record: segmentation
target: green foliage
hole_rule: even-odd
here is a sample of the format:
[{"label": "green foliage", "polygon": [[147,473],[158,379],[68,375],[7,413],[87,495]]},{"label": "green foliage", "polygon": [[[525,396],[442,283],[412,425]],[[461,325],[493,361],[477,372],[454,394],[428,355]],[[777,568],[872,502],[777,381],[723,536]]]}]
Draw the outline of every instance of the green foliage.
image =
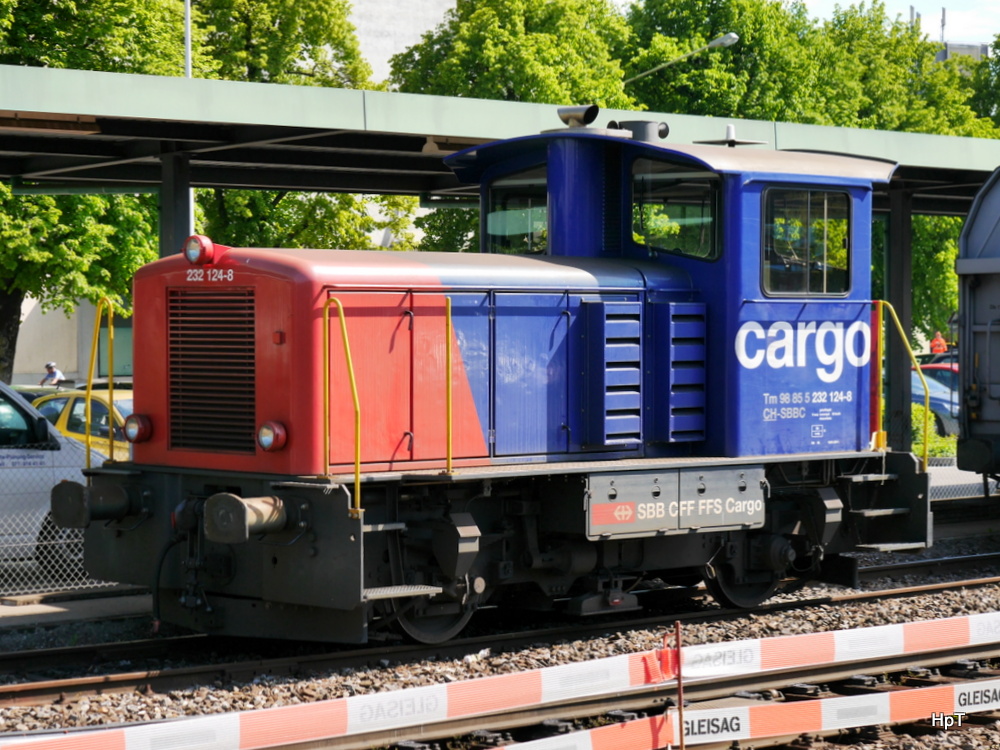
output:
[{"label": "green foliage", "polygon": [[118,313],[128,312],[132,276],[140,266],[157,256],[155,215],[152,198],[127,196],[38,196],[28,200],[15,197],[6,185],[0,184],[0,275],[9,294],[15,290],[36,298],[45,309],[63,308],[71,313],[79,299],[95,302],[106,297],[115,303]]},{"label": "green foliage", "polygon": [[406,92],[474,97],[499,100],[565,104],[595,103],[604,107],[631,108],[634,103],[622,88],[622,69],[618,60],[630,33],[622,17],[608,0],[458,0],[456,8],[447,13],[443,24],[424,35],[420,43],[391,59],[390,83],[394,88]]},{"label": "green foliage", "polygon": [[204,233],[226,245],[249,247],[301,247],[359,249],[380,249],[370,238],[370,233],[381,231],[393,250],[413,249],[415,241],[409,223],[416,206],[416,198],[391,196],[369,199],[347,194],[316,194],[281,191],[206,190],[198,192]]},{"label": "green foliage", "polygon": [[371,74],[371,68],[362,58],[354,27],[349,21],[350,3],[346,0],[201,0],[199,7],[207,26],[206,50],[219,64],[219,77],[228,80],[314,85],[342,88],[359,88],[367,84]]},{"label": "green foliage", "polygon": [[633,4],[627,16],[634,33],[626,58],[627,78],[660,65],[702,46],[725,33],[736,32],[741,39],[735,46],[707,51],[678,62],[659,72],[636,80],[626,88],[644,106],[656,111],[812,123],[825,122],[811,95],[819,72],[812,57],[818,35],[798,2],[786,6],[781,0],[717,0],[707,4],[699,0],[647,0]]},{"label": "green foliage", "polygon": [[996,126],[1000,128],[1000,33],[992,41],[990,56],[973,67],[971,105],[978,115],[985,118],[989,118]]},{"label": "green foliage", "polygon": [[958,251],[958,238],[964,222],[959,217],[936,216],[915,216],[913,220],[913,263],[912,298],[914,327],[928,340],[933,336],[935,331],[948,331],[950,316],[958,310],[958,279],[954,269]]},{"label": "green foliage", "polygon": [[[936,430],[934,415],[930,413],[928,423],[928,434],[927,448],[929,457],[956,457],[957,445],[957,435],[940,436]],[[923,405],[914,403],[911,407],[911,430],[912,452],[916,455],[922,455],[924,446],[924,420],[926,412]]]},{"label": "green foliage", "polygon": [[987,137],[998,137],[992,124],[969,104],[974,88],[968,65],[960,61],[934,62],[940,47],[907,23],[887,17],[883,2],[836,7],[831,19],[819,25],[809,19],[803,3],[774,0],[717,0],[707,5],[699,0],[646,0],[632,5],[628,17],[634,33],[626,70],[630,76],[669,61],[726,32],[738,33],[740,40],[734,47],[706,52],[676,63],[662,72],[633,82],[628,90],[643,105],[659,111],[877,129]]},{"label": "green foliage", "polygon": [[[0,37],[0,64],[22,65],[176,76],[184,75],[184,6],[182,0],[87,0],[83,2],[67,2],[60,0],[0,0]],[[194,67],[203,71],[212,68],[201,54],[199,45],[194,45],[195,54]],[[6,23],[3,16],[5,6],[8,10]]]},{"label": "green foliage", "polygon": [[432,210],[414,220],[415,226],[425,234],[419,244],[419,249],[425,251],[460,252],[478,252],[480,239],[478,210],[470,209],[441,208]]}]

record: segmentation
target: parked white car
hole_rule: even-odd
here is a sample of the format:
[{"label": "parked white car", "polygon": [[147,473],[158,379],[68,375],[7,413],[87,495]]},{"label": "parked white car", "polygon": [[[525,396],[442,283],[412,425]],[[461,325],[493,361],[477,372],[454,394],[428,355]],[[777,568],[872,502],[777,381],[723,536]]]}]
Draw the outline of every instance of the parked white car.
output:
[{"label": "parked white car", "polygon": [[[69,480],[86,483],[81,470],[86,467],[86,450],[84,445],[59,433],[43,416],[20,395],[4,383],[0,383],[0,559],[6,560],[35,558],[45,572],[55,572],[81,564],[79,537],[67,538],[75,532],[56,528],[49,513],[51,489],[59,482]],[[92,452],[92,466],[103,460]]]}]

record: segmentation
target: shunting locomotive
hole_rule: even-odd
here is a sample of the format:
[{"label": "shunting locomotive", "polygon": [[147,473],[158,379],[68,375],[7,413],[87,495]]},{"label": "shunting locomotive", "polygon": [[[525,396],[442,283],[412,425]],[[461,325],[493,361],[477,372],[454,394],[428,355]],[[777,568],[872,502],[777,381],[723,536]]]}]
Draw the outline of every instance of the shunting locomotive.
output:
[{"label": "shunting locomotive", "polygon": [[911,454],[888,451],[873,440],[879,406],[870,277],[873,184],[889,181],[894,165],[864,158],[664,141],[658,125],[638,122],[595,127],[596,108],[567,108],[565,129],[478,146],[446,157],[461,181],[480,186],[481,253],[457,253],[235,248],[194,235],[179,254],[147,265],[135,275],[134,350],[135,412],[127,427],[133,458],[92,469],[86,486],[62,484],[53,491],[53,515],[62,526],[85,528],[85,565],[95,577],[150,586],[161,619],[212,633],[353,642],[402,634],[426,643],[456,636],[479,608],[514,606],[584,616],[638,608],[645,585],[704,583],[724,606],[755,607],[789,581],[851,579],[850,550],[922,548],[932,540],[926,473]]}]

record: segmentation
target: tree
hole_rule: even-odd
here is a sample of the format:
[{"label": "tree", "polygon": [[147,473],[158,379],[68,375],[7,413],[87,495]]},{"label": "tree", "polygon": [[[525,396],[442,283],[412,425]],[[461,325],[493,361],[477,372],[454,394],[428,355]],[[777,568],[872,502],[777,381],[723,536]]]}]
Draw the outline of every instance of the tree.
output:
[{"label": "tree", "polygon": [[[62,2],[58,0],[0,0],[0,64],[37,66],[114,72],[180,76],[184,74],[183,4],[182,0],[88,0],[84,2]],[[204,60],[195,44],[196,63],[204,68]],[[5,5],[8,9],[7,21],[3,21]]]},{"label": "tree", "polygon": [[936,331],[948,331],[951,316],[958,310],[958,281],[955,269],[955,263],[958,253],[958,240],[963,224],[962,218],[947,216],[916,216],[913,221],[912,256],[912,267],[920,271],[913,276],[912,314],[915,328],[929,341]]},{"label": "tree", "polygon": [[604,107],[630,108],[634,103],[622,87],[622,70],[619,60],[630,32],[619,12],[606,0],[458,0],[456,7],[446,14],[444,23],[422,37],[421,42],[391,59],[390,84],[402,91],[502,100],[562,104],[598,104]]},{"label": "tree", "polygon": [[[403,196],[388,196],[367,200],[348,194],[325,194],[279,191],[214,189],[200,192],[199,206],[207,234],[231,245],[253,247],[299,247],[361,249],[391,248],[395,250],[414,249],[415,242],[411,225],[414,199]],[[370,235],[380,230],[390,240],[388,244],[377,246]]]},{"label": "tree", "polygon": [[[353,27],[349,22],[350,4],[347,0],[204,0],[199,6],[206,22],[206,52],[217,62],[217,75],[227,80],[350,88],[370,87],[371,68],[362,58]],[[383,228],[393,239],[392,249],[410,249],[414,241],[408,224],[417,203],[412,198],[392,197],[367,198],[347,194],[301,193],[275,190],[255,191],[212,189],[197,192],[204,233],[230,245],[285,247],[336,247],[354,249],[376,249],[369,234]]]},{"label": "tree", "polygon": [[989,118],[996,126],[1000,128],[1000,33],[991,44],[991,54],[982,60],[975,67],[972,74],[973,88],[971,103],[976,112],[982,117]]},{"label": "tree", "polygon": [[342,88],[355,88],[367,83],[372,70],[362,58],[354,27],[349,23],[350,3],[346,0],[201,0],[199,7],[207,23],[206,49],[219,64],[219,77],[228,80],[312,85]]},{"label": "tree", "polygon": [[[621,14],[606,0],[459,0],[440,26],[424,35],[419,43],[391,59],[390,86],[404,92],[471,97],[499,100],[562,104],[597,104],[604,107],[633,109],[635,102],[623,89],[621,59],[630,32]],[[478,212],[470,210],[438,209],[417,221],[424,234],[420,249],[463,251],[475,248],[478,243]]]},{"label": "tree", "polygon": [[823,43],[815,55],[815,62],[825,74],[817,78],[816,95],[834,115],[830,124],[875,129],[984,137],[996,137],[995,128],[970,107],[971,82],[961,62],[949,61],[943,64],[935,61],[940,45],[927,39],[917,26],[888,18],[882,2],[873,2],[869,8],[863,4],[836,9],[831,20],[824,23],[822,30]]},{"label": "tree", "polygon": [[[80,300],[111,299],[120,314],[129,312],[130,286],[135,269],[156,256],[156,208],[151,199],[132,196],[14,196],[10,188],[0,184],[0,380],[11,380],[23,301],[27,295],[39,299],[43,309],[73,311]],[[83,4],[55,0],[0,0],[0,64],[61,67],[134,73],[183,74],[182,5],[178,0],[89,0]]]},{"label": "tree", "polygon": [[736,33],[740,39],[734,46],[707,51],[678,62],[660,72],[629,83],[628,91],[644,106],[656,111],[825,124],[825,113],[817,108],[811,93],[819,72],[811,58],[818,34],[801,3],[784,4],[781,0],[718,0],[707,4],[699,0],[648,0],[632,4],[627,16],[634,33],[625,59],[629,77],[675,59],[726,33]]},{"label": "tree", "polygon": [[733,47],[705,52],[673,65],[660,74],[633,81],[629,90],[645,106],[655,110],[812,124],[985,137],[995,137],[995,129],[969,105],[973,86],[962,62],[936,63],[939,45],[928,40],[919,28],[887,16],[883,2],[836,7],[831,19],[820,24],[811,21],[802,2],[783,3],[779,0],[717,0],[707,5],[699,0],[648,0],[633,4],[627,16],[634,32],[627,68],[631,75],[669,61],[728,31],[738,34],[741,40]]}]

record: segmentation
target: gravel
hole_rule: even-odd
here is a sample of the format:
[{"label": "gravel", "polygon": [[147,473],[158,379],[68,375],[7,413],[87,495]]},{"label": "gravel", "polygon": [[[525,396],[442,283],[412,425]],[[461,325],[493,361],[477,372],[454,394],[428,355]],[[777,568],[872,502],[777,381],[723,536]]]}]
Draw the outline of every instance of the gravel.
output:
[{"label": "gravel", "polygon": [[[46,707],[13,707],[0,709],[0,730],[8,733],[67,727],[88,727],[276,707],[514,672],[659,648],[669,627],[613,632],[601,638],[537,646],[514,653],[493,653],[489,648],[457,660],[427,660],[416,663],[386,664],[376,669],[351,669],[299,679],[283,676],[261,676],[248,683],[205,685],[153,695],[128,694],[97,696]],[[684,635],[686,645],[855,628],[949,617],[1000,610],[1000,584],[983,588],[939,592],[932,595],[866,603],[830,604],[779,613],[755,614],[724,622],[685,625]],[[148,619],[130,621],[87,623],[0,633],[0,648],[11,650],[144,638],[148,635]],[[995,723],[914,738],[905,736],[855,744],[855,748],[1000,748],[1000,729]],[[947,556],[993,551],[1000,548],[1000,536],[946,541],[919,556]],[[962,577],[957,573],[869,583],[865,587],[895,586]],[[842,594],[843,588],[817,585],[783,597],[790,599]],[[887,561],[876,555],[865,555],[865,565]]]}]

